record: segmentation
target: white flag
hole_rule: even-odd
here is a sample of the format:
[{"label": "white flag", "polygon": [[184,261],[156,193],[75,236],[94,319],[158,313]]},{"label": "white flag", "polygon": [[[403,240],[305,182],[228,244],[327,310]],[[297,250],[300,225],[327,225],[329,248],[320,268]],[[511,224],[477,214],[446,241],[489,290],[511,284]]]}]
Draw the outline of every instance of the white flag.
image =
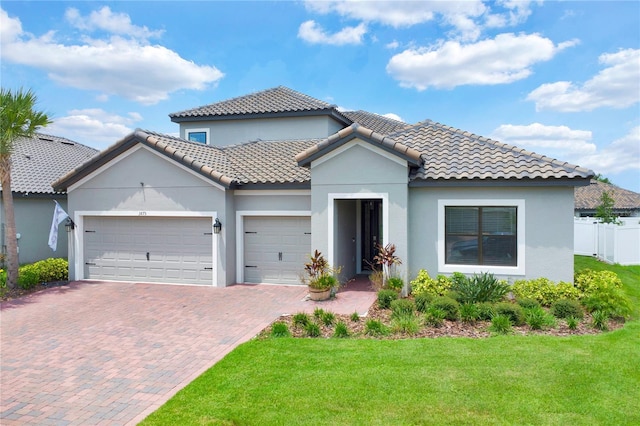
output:
[{"label": "white flag", "polygon": [[65,219],[69,217],[68,215],[62,208],[58,203],[58,202],[54,200],[55,204],[55,208],[51,227],[50,231],[48,244],[50,248],[54,251],[56,251],[57,247],[58,227]]}]

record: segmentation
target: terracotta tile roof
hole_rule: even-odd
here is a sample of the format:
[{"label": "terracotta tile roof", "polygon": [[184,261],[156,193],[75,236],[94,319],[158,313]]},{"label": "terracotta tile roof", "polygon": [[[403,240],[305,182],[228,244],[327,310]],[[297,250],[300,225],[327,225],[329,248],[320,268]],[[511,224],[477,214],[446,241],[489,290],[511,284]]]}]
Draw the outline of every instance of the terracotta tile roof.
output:
[{"label": "terracotta tile roof", "polygon": [[391,138],[368,129],[356,123],[348,127],[343,129],[318,143],[311,146],[304,151],[298,153],[295,158],[299,165],[303,166],[307,166],[315,159],[338,147],[356,137],[365,139],[385,150],[392,152],[404,158],[415,165],[421,164],[421,152],[400,143]]},{"label": "terracotta tile roof", "polygon": [[602,182],[591,180],[589,185],[575,188],[574,194],[576,210],[595,210],[601,203],[601,199],[603,192],[607,191],[614,200],[614,204],[613,208],[616,210],[640,210],[640,194],[635,192]]},{"label": "terracotta tile roof", "polygon": [[207,105],[174,113],[169,115],[173,121],[181,121],[186,118],[203,117],[211,118],[218,116],[251,115],[265,115],[277,113],[319,111],[336,111],[335,106],[283,86],[265,90]]},{"label": "terracotta tile roof", "polygon": [[479,180],[514,179],[518,180],[533,179],[548,179],[575,178],[582,179],[591,177],[594,173],[590,170],[479,136],[428,120],[388,136],[393,140],[420,151],[424,162],[422,166],[411,173],[410,180]]},{"label": "terracotta tile roof", "polygon": [[98,150],[81,144],[65,138],[38,133],[32,138],[22,138],[15,144],[12,156],[12,188],[13,192],[36,194],[51,194],[56,193],[50,183],[65,173],[97,154]]},{"label": "terracotta tile roof", "polygon": [[342,114],[353,122],[361,125],[366,128],[370,129],[379,134],[387,135],[411,127],[411,125],[401,121],[396,120],[376,114],[360,110],[356,111],[343,111]]}]

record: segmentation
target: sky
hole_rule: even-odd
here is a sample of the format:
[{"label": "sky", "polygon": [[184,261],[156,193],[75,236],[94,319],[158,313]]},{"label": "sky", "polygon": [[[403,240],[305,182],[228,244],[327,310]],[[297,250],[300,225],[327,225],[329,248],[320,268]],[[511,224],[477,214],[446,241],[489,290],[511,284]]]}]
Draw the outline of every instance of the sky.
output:
[{"label": "sky", "polygon": [[46,112],[55,122],[42,131],[103,150],[138,128],[178,135],[178,125],[171,122],[167,114],[282,85],[351,111],[360,109],[413,123],[428,119],[596,171],[617,185],[640,193],[640,1],[627,1],[413,1],[108,1],[1,1],[0,6],[0,80],[3,88],[15,90],[21,87],[34,90],[39,100],[37,108]]}]

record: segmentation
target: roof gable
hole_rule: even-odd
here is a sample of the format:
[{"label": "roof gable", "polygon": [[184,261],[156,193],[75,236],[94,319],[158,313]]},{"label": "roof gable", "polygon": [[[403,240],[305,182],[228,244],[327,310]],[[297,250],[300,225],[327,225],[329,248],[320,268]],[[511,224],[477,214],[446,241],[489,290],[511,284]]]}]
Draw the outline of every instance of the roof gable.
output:
[{"label": "roof gable", "polygon": [[414,149],[397,142],[392,139],[357,124],[352,125],[340,131],[319,143],[312,146],[295,156],[299,166],[309,166],[311,162],[329,153],[356,138],[360,139],[384,150],[401,158],[413,166],[417,166],[422,163],[420,152]]},{"label": "roof gable", "polygon": [[11,175],[13,192],[27,194],[52,194],[56,192],[52,186],[51,182],[70,170],[98,154],[98,150],[65,138],[40,133],[36,133],[33,138],[21,138],[14,146],[14,150],[11,157],[12,164]]}]

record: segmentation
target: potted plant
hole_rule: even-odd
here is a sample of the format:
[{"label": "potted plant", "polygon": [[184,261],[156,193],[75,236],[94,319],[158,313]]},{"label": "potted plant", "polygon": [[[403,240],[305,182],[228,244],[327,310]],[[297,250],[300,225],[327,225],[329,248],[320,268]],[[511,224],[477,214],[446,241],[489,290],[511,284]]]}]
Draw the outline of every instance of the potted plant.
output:
[{"label": "potted plant", "polygon": [[340,268],[332,268],[328,262],[318,250],[315,250],[314,254],[309,256],[310,261],[305,264],[305,274],[301,279],[308,285],[309,291],[310,299],[316,301],[325,300],[330,298],[331,292],[339,287],[340,283],[336,275],[340,273]]}]

